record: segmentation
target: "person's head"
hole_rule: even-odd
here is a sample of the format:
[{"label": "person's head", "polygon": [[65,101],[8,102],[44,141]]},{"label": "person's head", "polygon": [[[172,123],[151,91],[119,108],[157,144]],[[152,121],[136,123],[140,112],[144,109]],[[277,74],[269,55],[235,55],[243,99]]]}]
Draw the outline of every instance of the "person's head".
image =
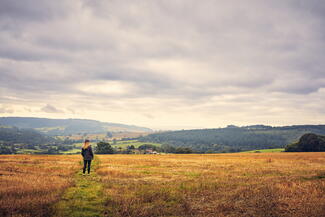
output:
[{"label": "person's head", "polygon": [[90,142],[87,138],[84,142],[84,143],[82,147],[83,149],[87,149],[90,145]]}]

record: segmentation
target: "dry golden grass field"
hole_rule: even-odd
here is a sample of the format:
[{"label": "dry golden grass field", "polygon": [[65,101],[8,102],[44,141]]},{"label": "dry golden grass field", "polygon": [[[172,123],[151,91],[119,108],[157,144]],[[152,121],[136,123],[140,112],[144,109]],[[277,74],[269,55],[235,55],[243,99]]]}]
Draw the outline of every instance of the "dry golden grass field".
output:
[{"label": "dry golden grass field", "polygon": [[0,155],[0,216],[35,217],[41,216],[43,217],[51,215],[52,211],[50,208],[55,202],[59,200],[63,191],[73,183],[73,175],[79,167],[80,156],[51,156],[29,155]]},{"label": "dry golden grass field", "polygon": [[[128,216],[132,217],[157,216],[222,216],[279,217],[283,216],[294,217],[320,217],[325,216],[325,153],[238,153],[240,154],[178,155],[98,155],[95,161],[96,172],[89,176],[80,176],[80,165],[81,155],[59,156],[15,155],[0,157],[0,216],[49,216],[55,213],[54,207],[65,207],[61,210],[62,216]],[[74,208],[69,210],[71,203]],[[85,202],[90,201],[87,206]]]},{"label": "dry golden grass field", "polygon": [[249,154],[177,155],[124,155],[100,156],[101,164],[97,172],[101,177],[108,200],[106,204],[106,210],[113,216],[228,216],[256,216],[275,217],[279,216],[306,217],[318,217],[325,216],[325,153],[263,153],[257,154],[247,153]]}]

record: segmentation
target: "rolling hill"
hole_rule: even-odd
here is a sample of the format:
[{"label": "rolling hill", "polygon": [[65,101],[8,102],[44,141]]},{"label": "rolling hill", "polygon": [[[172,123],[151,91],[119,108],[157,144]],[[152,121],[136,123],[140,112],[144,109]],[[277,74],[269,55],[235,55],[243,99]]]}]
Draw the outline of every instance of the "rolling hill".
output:
[{"label": "rolling hill", "polygon": [[229,152],[237,152],[260,149],[284,148],[286,145],[296,141],[303,135],[307,133],[313,133],[323,135],[325,135],[325,125],[302,125],[292,126],[276,127],[260,125],[247,126],[243,127],[237,127],[232,125],[225,128],[209,129],[184,130],[178,131],[171,131],[151,134],[139,138],[139,141],[144,142],[153,142],[172,145],[178,147],[188,147],[196,151],[206,153]]},{"label": "rolling hill", "polygon": [[18,143],[30,145],[38,145],[48,143],[53,143],[57,141],[53,138],[45,135],[33,129],[20,129],[16,127],[0,127],[0,144],[3,143],[13,144]]},{"label": "rolling hill", "polygon": [[107,131],[114,132],[152,132],[152,130],[148,128],[132,125],[120,124],[118,123],[102,122],[94,120],[82,119],[51,119],[45,118],[23,117],[0,117],[0,125],[5,126],[14,126],[20,128],[32,128],[47,134],[48,135],[65,135],[81,133],[106,133]]}]

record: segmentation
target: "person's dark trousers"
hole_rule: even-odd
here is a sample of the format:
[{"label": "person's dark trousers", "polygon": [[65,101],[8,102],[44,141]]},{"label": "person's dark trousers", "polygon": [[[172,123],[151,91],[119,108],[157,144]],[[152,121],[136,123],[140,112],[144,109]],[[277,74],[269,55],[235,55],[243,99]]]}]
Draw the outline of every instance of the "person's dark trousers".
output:
[{"label": "person's dark trousers", "polygon": [[87,170],[88,168],[88,175],[90,172],[91,160],[84,160],[83,174],[84,173],[85,173],[87,165],[88,166]]}]

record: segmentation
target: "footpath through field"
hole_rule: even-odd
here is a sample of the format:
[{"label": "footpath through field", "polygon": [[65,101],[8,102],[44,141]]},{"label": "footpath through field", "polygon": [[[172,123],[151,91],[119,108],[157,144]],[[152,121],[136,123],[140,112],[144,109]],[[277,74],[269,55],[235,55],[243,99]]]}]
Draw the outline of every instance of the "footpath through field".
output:
[{"label": "footpath through field", "polygon": [[75,176],[75,185],[72,187],[67,189],[58,203],[53,206],[55,211],[54,216],[57,217],[99,217],[104,215],[104,206],[105,198],[103,194],[103,187],[100,181],[98,176],[95,171],[99,164],[99,160],[96,156],[92,165],[92,171],[90,175],[82,175],[81,169]]}]

